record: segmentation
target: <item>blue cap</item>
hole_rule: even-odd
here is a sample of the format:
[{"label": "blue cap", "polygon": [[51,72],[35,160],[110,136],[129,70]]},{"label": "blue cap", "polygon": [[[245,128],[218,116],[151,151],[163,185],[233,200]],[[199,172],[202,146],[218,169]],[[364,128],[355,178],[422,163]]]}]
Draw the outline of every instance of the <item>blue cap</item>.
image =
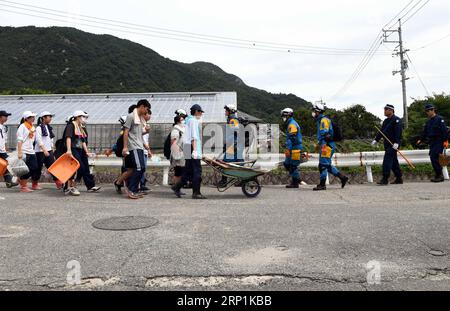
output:
[{"label": "blue cap", "polygon": [[427,104],[425,107],[425,109],[426,111],[435,110],[435,107],[431,104]]},{"label": "blue cap", "polygon": [[196,104],[192,106],[190,110],[192,111],[190,112],[194,112],[199,111],[203,113],[205,112],[203,111],[201,106],[197,104]]}]

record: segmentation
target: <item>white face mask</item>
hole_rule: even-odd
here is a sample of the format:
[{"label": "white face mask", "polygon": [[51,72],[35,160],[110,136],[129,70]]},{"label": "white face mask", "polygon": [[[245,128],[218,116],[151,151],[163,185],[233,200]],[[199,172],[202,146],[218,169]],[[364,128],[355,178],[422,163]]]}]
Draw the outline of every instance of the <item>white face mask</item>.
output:
[{"label": "white face mask", "polygon": [[287,117],[283,117],[282,120],[285,122],[287,122],[288,118]]},{"label": "white face mask", "polygon": [[318,117],[317,116],[316,112],[312,112],[312,117],[314,118]]},{"label": "white face mask", "polygon": [[200,116],[196,116],[196,119],[200,122],[204,121],[203,120],[203,116],[201,114]]},{"label": "white face mask", "polygon": [[81,117],[81,123],[83,124],[87,124],[87,118],[85,117]]}]

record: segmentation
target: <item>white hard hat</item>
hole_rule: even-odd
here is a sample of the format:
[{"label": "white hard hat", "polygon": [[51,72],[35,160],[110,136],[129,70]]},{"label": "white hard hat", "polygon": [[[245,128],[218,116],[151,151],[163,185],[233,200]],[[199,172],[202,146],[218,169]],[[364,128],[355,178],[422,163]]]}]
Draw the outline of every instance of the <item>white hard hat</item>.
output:
[{"label": "white hard hat", "polygon": [[46,116],[50,116],[54,117],[56,115],[48,111],[45,111],[41,113],[40,116],[42,118]]},{"label": "white hard hat", "polygon": [[289,108],[285,108],[281,113],[282,116],[290,116],[294,114],[294,113],[293,109]]},{"label": "white hard hat", "polygon": [[237,106],[234,104],[228,104],[223,108],[225,109],[233,112],[237,112]]},{"label": "white hard hat", "polygon": [[37,114],[30,111],[25,111],[23,114],[23,119],[27,119],[31,117],[36,117],[37,115]]},{"label": "white hard hat", "polygon": [[86,112],[79,110],[80,111],[75,111],[73,115],[73,117],[77,118],[78,117],[82,116],[85,117],[89,117],[89,116]]},{"label": "white hard hat", "polygon": [[326,108],[324,104],[321,102],[317,102],[313,105],[313,109],[316,111],[324,112]]}]

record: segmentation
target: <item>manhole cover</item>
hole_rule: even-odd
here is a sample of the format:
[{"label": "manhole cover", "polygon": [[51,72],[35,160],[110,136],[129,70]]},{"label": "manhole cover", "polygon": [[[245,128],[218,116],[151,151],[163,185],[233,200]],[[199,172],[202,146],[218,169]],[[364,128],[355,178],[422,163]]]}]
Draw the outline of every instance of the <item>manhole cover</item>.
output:
[{"label": "manhole cover", "polygon": [[93,227],[97,229],[103,230],[118,231],[127,231],[143,229],[151,227],[156,225],[160,222],[157,219],[149,217],[137,216],[128,216],[126,217],[114,217],[106,219],[99,220],[93,223]]},{"label": "manhole cover", "polygon": [[445,252],[438,250],[432,250],[428,252],[430,253],[429,254],[433,255],[434,256],[441,257],[446,255]]}]

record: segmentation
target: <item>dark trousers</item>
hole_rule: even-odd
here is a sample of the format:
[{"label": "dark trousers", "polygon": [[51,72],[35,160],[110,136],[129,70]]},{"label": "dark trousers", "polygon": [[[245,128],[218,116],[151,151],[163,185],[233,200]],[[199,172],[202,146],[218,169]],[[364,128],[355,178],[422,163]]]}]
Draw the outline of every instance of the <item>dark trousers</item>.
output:
[{"label": "dark trousers", "polygon": [[[3,177],[5,182],[8,183],[12,183],[12,177],[9,172],[8,170],[7,170]],[[0,158],[5,159],[3,160],[7,160],[8,156],[6,153],[0,153]]]},{"label": "dark trousers", "polygon": [[38,174],[38,167],[37,158],[35,154],[25,154],[24,156],[26,157],[25,162],[29,170],[29,173],[21,177],[20,176],[20,180],[27,180],[30,178],[35,178]]},{"label": "dark trousers", "polygon": [[144,176],[146,169],[144,155],[144,150],[137,149],[139,150],[131,150],[129,155],[126,157],[131,157],[125,160],[131,164],[133,168],[133,173],[129,179],[127,184],[128,186],[128,190],[134,193],[138,193],[142,178]]},{"label": "dark trousers", "polygon": [[[35,176],[33,176],[33,181],[39,181],[41,177],[43,167],[45,166],[48,169],[52,166],[55,161],[55,157],[53,153],[53,151],[49,151],[49,155],[50,156],[46,157],[43,152],[36,153],[37,160],[38,166],[38,171],[37,171]],[[52,176],[53,180],[57,182],[57,177]]]},{"label": "dark trousers", "polygon": [[439,155],[443,153],[444,148],[442,143],[437,143],[435,144],[431,144],[430,147],[430,153],[429,153],[433,169],[434,169],[436,177],[437,176],[441,176],[443,173],[443,169],[439,162]]},{"label": "dark trousers", "polygon": [[391,147],[387,149],[386,148],[383,164],[383,175],[384,179],[389,179],[391,172],[392,171],[393,171],[396,178],[401,178],[403,174],[402,173],[398,159],[397,153],[398,152]]},{"label": "dark trousers", "polygon": [[182,186],[186,185],[188,181],[192,181],[193,190],[193,194],[201,194],[202,171],[201,160],[189,159],[188,159],[187,158],[185,168],[182,179]]},{"label": "dark trousers", "polygon": [[84,182],[84,183],[88,190],[89,190],[94,187],[95,187],[95,183],[94,176],[90,174],[88,157],[83,149],[74,149],[76,148],[72,149],[72,154],[77,160],[80,164],[80,168],[78,170],[76,174],[76,177],[77,181],[81,181],[82,178]]}]

